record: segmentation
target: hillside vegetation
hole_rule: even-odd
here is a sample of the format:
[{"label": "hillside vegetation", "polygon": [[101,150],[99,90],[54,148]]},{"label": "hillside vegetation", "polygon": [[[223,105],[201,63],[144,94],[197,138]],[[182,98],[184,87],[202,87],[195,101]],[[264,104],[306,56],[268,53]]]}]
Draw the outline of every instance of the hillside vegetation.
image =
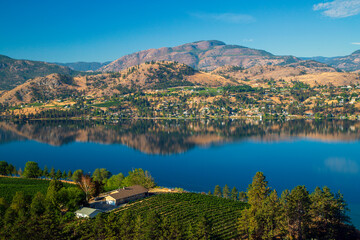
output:
[{"label": "hillside vegetation", "polygon": [[258,50],[236,45],[228,45],[220,41],[212,40],[210,41],[200,41],[186,44],[174,47],[165,47],[157,49],[151,49],[142,51],[124,56],[99,69],[99,71],[108,72],[120,71],[129,67],[150,61],[176,61],[190,66],[196,69],[203,70],[213,70],[220,66],[229,65],[241,66],[246,68],[258,65],[273,65],[286,64],[301,61],[297,58],[292,56],[275,56],[272,54],[263,50]]},{"label": "hillside vegetation", "polygon": [[19,85],[23,84],[26,80],[38,77],[43,77],[53,73],[65,74],[72,75],[76,73],[74,71],[67,67],[49,63],[37,61],[21,60],[13,59],[3,55],[0,55],[0,90],[9,90]]}]

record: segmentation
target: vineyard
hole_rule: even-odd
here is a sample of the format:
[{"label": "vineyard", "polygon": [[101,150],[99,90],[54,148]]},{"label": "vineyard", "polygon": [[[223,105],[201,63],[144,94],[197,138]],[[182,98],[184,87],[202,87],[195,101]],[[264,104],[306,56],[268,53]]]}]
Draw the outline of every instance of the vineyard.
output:
[{"label": "vineyard", "polygon": [[[28,195],[32,197],[38,192],[42,192],[40,193],[46,194],[50,181],[48,180],[18,178],[0,177],[0,198],[4,198],[8,203],[12,201],[12,199],[16,192],[22,191],[23,192],[27,195]],[[64,186],[70,185],[68,184],[64,184]]]},{"label": "vineyard", "polygon": [[136,215],[140,215],[144,216],[148,210],[155,211],[164,216],[168,217],[171,221],[176,219],[182,225],[186,226],[190,224],[195,226],[202,216],[206,216],[212,227],[212,234],[215,238],[222,239],[233,239],[237,237],[237,231],[236,226],[237,220],[241,214],[242,209],[246,208],[246,204],[241,202],[217,197],[193,193],[172,193],[170,194],[160,194],[131,204],[124,208],[119,209],[116,213],[120,214],[126,211],[131,211]]}]

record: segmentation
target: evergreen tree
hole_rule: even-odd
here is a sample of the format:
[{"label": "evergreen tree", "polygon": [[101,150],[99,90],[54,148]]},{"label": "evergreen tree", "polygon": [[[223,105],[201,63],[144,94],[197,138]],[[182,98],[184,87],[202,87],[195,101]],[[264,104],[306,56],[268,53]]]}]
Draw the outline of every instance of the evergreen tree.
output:
[{"label": "evergreen tree", "polygon": [[209,220],[204,216],[202,216],[198,223],[196,230],[196,239],[206,240],[211,238],[211,224]]},{"label": "evergreen tree", "polygon": [[70,180],[71,180],[72,176],[73,175],[71,170],[69,170],[67,175],[67,179]]},{"label": "evergreen tree", "polygon": [[48,204],[47,204],[50,209],[59,209],[59,197],[58,192],[63,188],[63,184],[62,182],[55,179],[54,179],[50,181],[48,189],[47,188],[46,200]]},{"label": "evergreen tree", "polygon": [[62,175],[62,173],[60,169],[58,169],[56,173],[56,179],[61,179]]},{"label": "evergreen tree", "polygon": [[52,167],[49,174],[52,179],[55,179],[56,175],[54,167]]},{"label": "evergreen tree", "polygon": [[253,179],[252,183],[249,185],[247,195],[249,205],[250,203],[250,208],[243,210],[241,217],[239,219],[239,232],[242,238],[255,239],[262,239],[264,236],[264,231],[266,227],[265,222],[265,217],[263,211],[263,207],[265,202],[269,195],[270,191],[267,182],[263,173],[261,172],[257,172]]},{"label": "evergreen tree", "polygon": [[246,202],[247,202],[247,196],[245,192],[241,191],[240,193],[239,191],[239,201]]},{"label": "evergreen tree", "polygon": [[41,175],[41,171],[37,163],[32,161],[28,161],[25,166],[24,173],[23,171],[23,176],[27,178],[37,178]]},{"label": "evergreen tree", "polygon": [[49,171],[47,166],[45,165],[44,169],[43,170],[43,175],[42,173],[43,177],[48,178],[49,176]]},{"label": "evergreen tree", "polygon": [[284,207],[285,215],[285,221],[287,224],[286,228],[289,235],[288,237],[294,239],[307,239],[309,232],[309,228],[311,221],[309,212],[311,203],[308,191],[306,190],[305,186],[297,186],[287,195],[285,200],[281,201],[285,203]]},{"label": "evergreen tree", "polygon": [[79,182],[80,182],[83,175],[83,171],[80,169],[79,169],[75,171],[72,176],[73,181],[78,183]]},{"label": "evergreen tree", "polygon": [[66,179],[67,178],[67,174],[65,170],[64,170],[62,174],[62,179]]},{"label": "evergreen tree", "polygon": [[216,185],[214,191],[213,195],[218,197],[222,197],[222,194],[221,189],[219,185]]},{"label": "evergreen tree", "polygon": [[38,216],[42,215],[45,211],[46,209],[46,205],[45,196],[40,192],[38,192],[33,198],[30,207],[30,211],[33,216]]},{"label": "evergreen tree", "polygon": [[230,197],[230,190],[227,184],[226,184],[223,189],[223,197],[229,199]]},{"label": "evergreen tree", "polygon": [[238,191],[236,187],[233,187],[232,191],[231,192],[231,199],[235,201],[239,200],[238,199]]}]

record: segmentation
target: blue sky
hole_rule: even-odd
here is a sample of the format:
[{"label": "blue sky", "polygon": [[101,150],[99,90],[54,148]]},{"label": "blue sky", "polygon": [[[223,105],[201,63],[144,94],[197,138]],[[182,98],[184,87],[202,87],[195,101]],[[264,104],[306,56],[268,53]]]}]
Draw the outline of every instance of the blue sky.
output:
[{"label": "blue sky", "polygon": [[280,0],[194,1],[142,1],[104,0],[100,1],[66,0],[61,1],[49,0],[20,1],[16,0],[8,1],[0,2],[0,53],[15,58],[56,62],[91,61],[105,61],[114,60],[124,55],[145,49],[179,45],[200,40],[220,40],[228,43],[266,50],[274,54],[302,56],[334,56],[347,55],[360,48],[360,0],[308,0],[304,1]]}]

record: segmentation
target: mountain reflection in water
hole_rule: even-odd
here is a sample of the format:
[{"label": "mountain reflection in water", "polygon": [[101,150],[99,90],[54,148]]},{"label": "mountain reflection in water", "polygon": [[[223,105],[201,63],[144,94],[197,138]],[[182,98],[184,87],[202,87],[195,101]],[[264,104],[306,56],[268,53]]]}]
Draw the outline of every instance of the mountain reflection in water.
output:
[{"label": "mountain reflection in water", "polygon": [[[228,120],[202,120],[198,121],[180,120],[131,120],[114,123],[85,121],[40,121],[18,122],[0,122],[0,143],[25,140],[32,140],[56,146],[60,146],[74,142],[89,142],[105,144],[122,144],[148,154],[175,154],[185,152],[197,146],[203,146],[241,141],[269,142],[286,141],[293,141],[306,138],[317,141],[334,142],[349,142],[358,140],[360,136],[360,122],[342,120],[326,121],[308,121],[304,120],[282,121],[276,121]],[[331,160],[327,163],[330,167],[343,166],[341,160]]]}]

